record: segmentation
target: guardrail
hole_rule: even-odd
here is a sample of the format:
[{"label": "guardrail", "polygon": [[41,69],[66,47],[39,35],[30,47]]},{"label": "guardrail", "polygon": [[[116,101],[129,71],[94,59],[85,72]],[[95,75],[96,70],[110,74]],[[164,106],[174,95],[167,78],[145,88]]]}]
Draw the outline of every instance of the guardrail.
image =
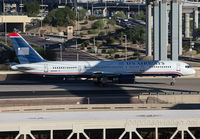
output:
[{"label": "guardrail", "polygon": [[200,95],[200,91],[198,92],[199,91],[195,92],[197,91],[186,92],[182,92],[176,91],[178,92],[142,92],[138,94],[141,95]]},{"label": "guardrail", "polygon": [[32,106],[26,106],[8,107],[0,107],[0,113],[9,112],[13,113],[14,112],[53,112],[61,112],[84,111],[109,111],[134,110],[163,110],[170,109],[176,105],[172,104],[134,104],[79,104],[75,105],[58,105]]}]

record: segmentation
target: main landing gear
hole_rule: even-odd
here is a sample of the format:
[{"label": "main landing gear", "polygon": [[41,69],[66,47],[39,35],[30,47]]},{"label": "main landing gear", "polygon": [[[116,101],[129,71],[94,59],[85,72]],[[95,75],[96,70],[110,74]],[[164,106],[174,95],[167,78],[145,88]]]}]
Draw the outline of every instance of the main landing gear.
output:
[{"label": "main landing gear", "polygon": [[175,84],[176,78],[178,76],[172,76],[172,80],[170,84],[172,86],[176,85]]},{"label": "main landing gear", "polygon": [[101,87],[106,87],[107,86],[106,82],[107,84],[107,79],[106,78],[98,77],[96,82],[94,83]]}]

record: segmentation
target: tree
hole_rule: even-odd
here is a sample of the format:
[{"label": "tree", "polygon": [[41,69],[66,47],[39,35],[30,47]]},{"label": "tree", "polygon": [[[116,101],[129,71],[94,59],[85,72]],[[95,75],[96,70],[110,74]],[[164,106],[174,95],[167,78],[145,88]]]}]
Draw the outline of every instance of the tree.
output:
[{"label": "tree", "polygon": [[78,9],[79,17],[78,16],[79,20],[83,20],[85,18],[87,10],[85,9]]},{"label": "tree", "polygon": [[114,14],[115,19],[116,18],[118,17],[125,18],[126,18],[126,16],[123,11],[121,11]]},{"label": "tree", "polygon": [[40,8],[40,4],[39,6],[38,2],[34,1],[35,2],[26,2],[24,5],[24,10],[28,16],[37,16],[37,13],[38,15]]},{"label": "tree", "polygon": [[145,28],[140,26],[136,26],[132,29],[128,29],[121,31],[125,33],[124,34],[128,35],[127,36],[128,41],[132,41],[135,45],[137,43],[144,44],[145,42]]},{"label": "tree", "polygon": [[74,22],[76,18],[75,12],[70,9],[69,7],[64,7],[66,8],[59,9],[55,9],[50,12],[49,13],[46,17],[44,21],[44,23],[49,24],[53,26],[65,26],[74,25]]},{"label": "tree", "polygon": [[131,16],[136,19],[145,21],[146,19],[146,15],[145,17],[144,11],[141,11],[137,14]]},{"label": "tree", "polygon": [[92,28],[95,29],[103,29],[104,28],[104,24],[103,20],[99,20],[97,21],[92,24]]},{"label": "tree", "polygon": [[113,44],[115,40],[113,36],[108,36],[106,40],[107,42],[107,44]]},{"label": "tree", "polygon": [[197,37],[200,37],[200,27],[199,25],[197,32]]},{"label": "tree", "polygon": [[109,19],[107,23],[113,26],[116,25],[116,21],[112,19]]}]

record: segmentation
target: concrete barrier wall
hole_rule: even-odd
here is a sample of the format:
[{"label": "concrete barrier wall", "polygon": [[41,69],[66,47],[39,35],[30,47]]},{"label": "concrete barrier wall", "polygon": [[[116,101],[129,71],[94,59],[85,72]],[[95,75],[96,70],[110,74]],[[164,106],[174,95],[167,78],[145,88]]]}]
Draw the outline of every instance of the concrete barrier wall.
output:
[{"label": "concrete barrier wall", "polygon": [[8,107],[0,107],[0,112],[38,112],[53,112],[76,111],[106,111],[110,110],[114,111],[129,110],[159,110],[174,109],[172,108],[176,109],[174,104],[159,104],[161,105],[153,104],[79,104],[75,105],[52,105],[34,106],[26,106]]},{"label": "concrete barrier wall", "polygon": [[139,98],[145,102],[149,97],[157,98],[157,99],[166,103],[177,104],[195,104],[200,103],[200,95],[140,95]]}]

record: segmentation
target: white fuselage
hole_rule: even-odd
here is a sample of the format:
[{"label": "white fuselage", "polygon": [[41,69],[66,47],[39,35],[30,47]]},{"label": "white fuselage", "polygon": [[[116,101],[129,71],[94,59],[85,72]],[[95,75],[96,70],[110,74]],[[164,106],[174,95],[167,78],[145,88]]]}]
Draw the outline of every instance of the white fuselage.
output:
[{"label": "white fuselage", "polygon": [[37,74],[47,75],[78,76],[92,76],[97,73],[106,74],[118,75],[129,74],[139,75],[144,76],[144,75],[161,76],[174,76],[172,75],[179,76],[190,75],[196,73],[194,72],[196,71],[189,67],[189,65],[185,63],[177,61],[154,61],[139,60],[135,61],[52,61],[42,62],[27,64],[21,64],[13,66],[12,65],[12,69],[17,70],[21,70],[28,73]]}]

